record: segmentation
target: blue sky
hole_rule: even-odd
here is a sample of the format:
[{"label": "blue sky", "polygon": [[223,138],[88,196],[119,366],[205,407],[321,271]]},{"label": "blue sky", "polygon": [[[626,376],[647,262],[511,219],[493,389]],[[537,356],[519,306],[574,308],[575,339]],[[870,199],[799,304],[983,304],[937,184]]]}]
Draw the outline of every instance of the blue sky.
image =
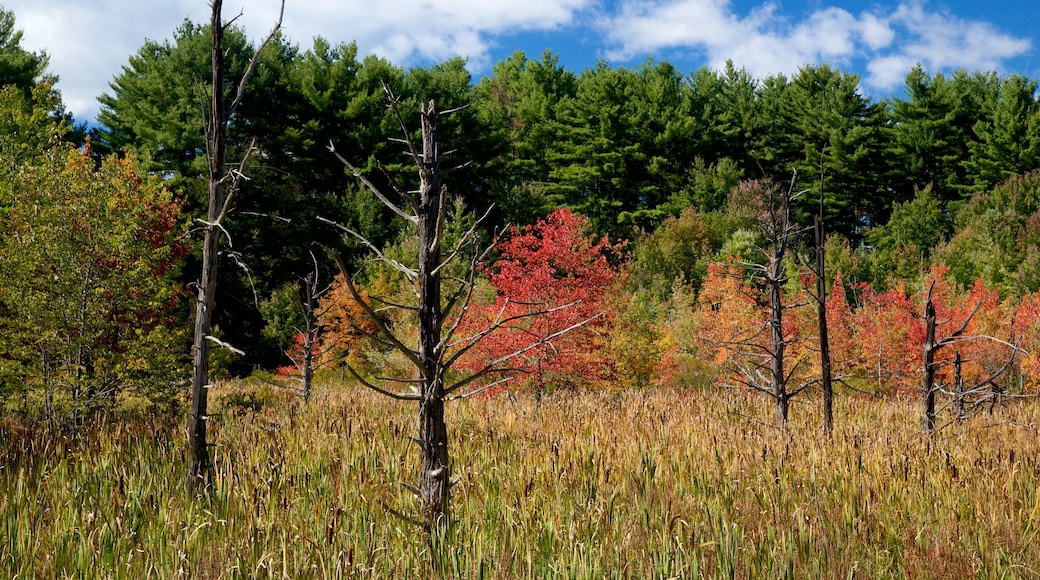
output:
[{"label": "blue sky", "polygon": [[[492,65],[518,49],[537,59],[547,47],[559,55],[561,64],[577,73],[603,59],[613,65],[636,66],[649,56],[668,61],[685,73],[704,66],[719,67],[730,59],[759,78],[776,73],[791,74],[804,64],[827,64],[860,75],[863,92],[876,98],[900,93],[903,77],[918,62],[930,72],[964,69],[1018,73],[1040,81],[1040,1],[1026,0],[998,2],[915,0],[835,3],[824,0],[775,1],[737,0],[286,0],[285,34],[305,50],[319,34],[334,43],[356,40],[362,54],[376,53],[404,66],[425,65],[457,55],[465,56],[475,77],[488,73]],[[182,20],[208,21],[208,0],[0,0],[15,16],[25,35],[23,45],[32,50],[47,50],[67,106],[81,120],[91,120],[98,110],[97,98],[146,39],[168,39]],[[239,23],[256,39],[263,37],[274,22],[280,0],[224,0],[226,19],[242,13]]]}]

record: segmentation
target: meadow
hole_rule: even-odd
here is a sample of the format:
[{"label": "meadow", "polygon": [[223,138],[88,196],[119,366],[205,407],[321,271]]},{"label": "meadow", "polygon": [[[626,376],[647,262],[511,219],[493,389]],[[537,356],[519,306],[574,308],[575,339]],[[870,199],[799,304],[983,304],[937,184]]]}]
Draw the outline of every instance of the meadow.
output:
[{"label": "meadow", "polygon": [[927,437],[919,431],[916,399],[837,398],[833,436],[822,434],[817,399],[796,398],[786,430],[775,427],[771,404],[751,394],[734,390],[553,393],[538,399],[523,395],[457,401],[447,408],[454,476],[450,524],[431,537],[405,519],[416,503],[402,482],[414,481],[419,456],[412,443],[414,407],[346,386],[326,388],[309,405],[241,382],[214,390],[221,414],[211,422],[218,476],[216,493],[199,498],[186,493],[184,421],[111,418],[79,433],[58,435],[8,417],[0,430],[0,576],[14,578],[59,577],[164,578],[546,578],[1031,578],[1040,576],[1040,494],[1040,410],[1033,401],[1013,401]]}]

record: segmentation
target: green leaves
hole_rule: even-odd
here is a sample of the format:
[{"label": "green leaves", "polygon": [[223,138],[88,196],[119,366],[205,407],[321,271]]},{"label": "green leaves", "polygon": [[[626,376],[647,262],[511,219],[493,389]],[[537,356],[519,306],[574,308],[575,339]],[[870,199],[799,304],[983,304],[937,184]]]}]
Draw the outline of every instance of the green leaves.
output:
[{"label": "green leaves", "polygon": [[140,177],[133,159],[107,158],[97,170],[87,154],[57,146],[32,165],[23,166],[11,180],[7,225],[0,239],[0,310],[5,318],[4,349],[6,363],[20,366],[29,378],[24,389],[38,389],[70,398],[74,408],[116,401],[117,392],[139,390],[169,395],[185,360],[169,345],[176,344],[179,334],[171,317],[179,295],[172,280],[187,249],[177,238],[180,202],[154,178]]}]

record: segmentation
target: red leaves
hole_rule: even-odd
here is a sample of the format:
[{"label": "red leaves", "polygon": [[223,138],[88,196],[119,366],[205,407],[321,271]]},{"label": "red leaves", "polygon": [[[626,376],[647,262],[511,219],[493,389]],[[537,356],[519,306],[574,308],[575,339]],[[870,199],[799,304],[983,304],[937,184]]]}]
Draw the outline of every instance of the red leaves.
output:
[{"label": "red leaves", "polygon": [[587,219],[561,208],[526,229],[511,228],[508,237],[499,243],[500,257],[489,270],[495,294],[493,303],[473,304],[463,325],[462,335],[471,336],[500,320],[514,319],[480,341],[462,365],[469,370],[478,370],[491,362],[526,348],[568,328],[581,326],[535,347],[505,364],[519,374],[522,386],[534,388],[587,385],[613,377],[613,365],[604,352],[608,331],[615,314],[607,296],[623,270],[611,261],[617,259],[619,247],[612,245],[604,238],[597,242],[586,236]]}]

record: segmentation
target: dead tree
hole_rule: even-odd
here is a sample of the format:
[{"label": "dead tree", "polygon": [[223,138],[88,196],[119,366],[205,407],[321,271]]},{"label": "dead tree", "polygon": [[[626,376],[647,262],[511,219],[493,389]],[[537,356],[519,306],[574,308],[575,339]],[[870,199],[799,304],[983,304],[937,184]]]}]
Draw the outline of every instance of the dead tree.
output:
[{"label": "dead tree", "polygon": [[765,258],[765,264],[747,263],[744,267],[750,271],[752,280],[763,286],[768,299],[765,305],[768,314],[764,323],[753,328],[743,329],[716,346],[730,351],[737,355],[732,369],[739,383],[769,396],[774,402],[778,424],[782,426],[787,423],[790,399],[819,381],[815,378],[791,387],[791,377],[805,361],[799,360],[788,367],[786,357],[787,348],[793,339],[784,336],[783,324],[785,312],[803,304],[788,304],[784,302],[783,290],[788,281],[785,260],[792,241],[799,232],[792,218],[793,202],[797,196],[794,190],[797,175],[793,175],[787,188],[768,184],[760,194],[765,197],[759,201],[763,206],[758,212],[759,227],[765,242],[761,249]]},{"label": "dead tree", "polygon": [[822,214],[822,195],[821,198],[821,215],[817,217],[814,224],[816,264],[815,272],[816,278],[816,299],[819,337],[818,335],[821,370],[821,385],[823,396],[824,431],[829,434],[833,432],[833,381],[827,320],[827,303],[825,267],[825,235]]},{"label": "dead tree", "polygon": [[[963,420],[969,413],[989,400],[993,400],[1002,391],[996,381],[1011,369],[1020,350],[1014,332],[1014,319],[1011,323],[1010,340],[1006,341],[989,335],[965,335],[981,306],[977,303],[959,327],[947,337],[937,340],[937,328],[943,323],[938,321],[933,297],[934,279],[929,285],[925,298],[924,311],[925,340],[923,348],[922,383],[922,429],[929,433],[936,431],[938,414],[948,406],[953,406],[956,411],[954,420]],[[937,372],[941,366],[952,363],[938,359],[939,350],[954,344],[981,341],[992,342],[998,350],[985,357],[998,360],[970,386],[966,386],[963,371],[964,364],[971,361],[963,359],[960,350],[956,351],[953,362],[954,372],[951,389],[937,381]],[[937,398],[939,394],[947,395],[951,401],[947,405],[937,406]],[[998,351],[1007,350],[1006,355]]]},{"label": "dead tree", "polygon": [[300,306],[303,323],[303,327],[294,329],[302,337],[301,352],[297,358],[290,352],[290,356],[299,373],[298,379],[300,383],[299,391],[304,400],[304,404],[309,404],[313,393],[313,381],[315,370],[319,367],[324,356],[330,349],[321,349],[321,342],[322,326],[320,320],[322,314],[319,310],[319,301],[322,296],[328,290],[328,286],[322,287],[320,283],[320,269],[316,258],[312,253],[313,270],[301,280],[300,295]]},{"label": "dead tree", "polygon": [[[496,330],[524,318],[544,314],[569,305],[507,317],[504,308],[489,326],[472,336],[457,336],[474,291],[479,266],[490,253],[491,246],[480,248],[477,232],[491,208],[469,228],[451,248],[442,248],[449,195],[445,182],[436,130],[439,118],[455,111],[438,111],[433,101],[420,105],[421,143],[415,144],[402,113],[404,103],[385,86],[386,98],[399,123],[407,156],[418,172],[419,189],[405,192],[385,166],[380,166],[401,205],[395,202],[330,145],[331,152],[391,211],[414,226],[418,237],[417,265],[412,267],[393,260],[358,232],[320,217],[367,247],[380,260],[400,272],[414,285],[416,304],[397,304],[375,297],[363,298],[343,257],[331,249],[350,294],[376,328],[374,333],[359,325],[354,330],[404,355],[414,368],[414,376],[367,378],[347,362],[345,367],[359,383],[390,398],[418,403],[416,442],[421,456],[418,485],[403,484],[418,498],[420,515],[409,519],[429,530],[447,522],[450,491],[452,485],[448,435],[444,414],[446,402],[476,394],[509,380],[511,361],[590,321],[585,321],[546,336],[533,338],[528,346],[491,362],[476,372],[448,383],[448,371],[476,344]],[[403,309],[418,319],[418,344],[413,348],[386,323],[382,309]],[[477,380],[490,375],[502,378],[476,388]],[[455,271],[459,266],[465,271],[459,274]]]},{"label": "dead tree", "polygon": [[284,10],[283,0],[278,20],[270,34],[256,51],[249,63],[229,106],[226,101],[224,90],[225,72],[223,38],[226,27],[222,19],[222,0],[212,0],[211,25],[212,40],[211,59],[212,63],[211,96],[206,133],[209,190],[207,218],[202,223],[204,231],[202,275],[196,291],[196,307],[193,343],[193,370],[191,386],[191,405],[189,415],[189,437],[188,482],[191,489],[208,491],[213,485],[213,468],[207,435],[210,344],[223,344],[211,335],[216,289],[221,238],[226,232],[222,224],[241,171],[226,171],[226,149],[228,126],[244,95],[246,83],[257,63],[260,53],[280,29]]}]

